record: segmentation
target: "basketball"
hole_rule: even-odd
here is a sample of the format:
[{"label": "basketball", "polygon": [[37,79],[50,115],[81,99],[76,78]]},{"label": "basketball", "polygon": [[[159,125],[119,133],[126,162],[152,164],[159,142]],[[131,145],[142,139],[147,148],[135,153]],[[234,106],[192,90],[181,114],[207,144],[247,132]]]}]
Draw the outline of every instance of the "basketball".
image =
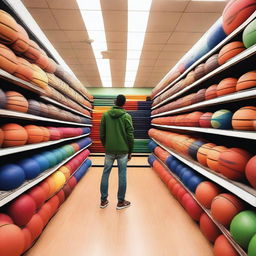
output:
[{"label": "basketball", "polygon": [[26,130],[28,135],[27,144],[39,143],[43,141],[43,132],[41,128],[35,125],[28,125],[24,127]]},{"label": "basketball", "polygon": [[195,68],[194,74],[195,80],[197,80],[204,76],[206,74],[205,71],[205,65],[204,63],[199,65]]},{"label": "basketball", "polygon": [[236,215],[244,209],[244,205],[242,201],[232,194],[222,193],[224,194],[220,194],[213,199],[211,206],[211,213],[214,218],[219,222],[224,225],[224,226],[229,227],[230,224],[235,215]]},{"label": "basketball", "polygon": [[0,10],[0,42],[6,44],[10,44],[14,42],[18,39],[18,25],[12,16],[8,13],[2,10]]},{"label": "basketball", "polygon": [[49,58],[48,60],[48,62],[49,60],[48,65],[44,70],[49,73],[55,73],[56,69],[57,69],[57,65],[55,61],[53,59]]},{"label": "basketball", "polygon": [[214,183],[210,181],[202,181],[197,187],[195,192],[195,196],[198,201],[205,207],[208,209],[210,209],[212,201],[215,197],[221,193],[221,190],[219,186]]},{"label": "basketball", "polygon": [[26,194],[23,194],[10,203],[10,204],[7,211],[9,216],[10,216],[16,225],[21,226],[25,226],[29,222],[36,211],[36,206],[35,202],[32,197]]},{"label": "basketball", "polygon": [[48,88],[48,78],[46,74],[41,68],[34,64],[31,65],[33,72],[33,77],[31,81],[31,83],[35,84],[36,85],[45,90]]},{"label": "basketball", "polygon": [[236,78],[226,78],[224,79],[218,84],[217,89],[217,96],[222,96],[228,94],[232,94],[230,93],[236,92],[236,88],[237,80]]},{"label": "basketball", "polygon": [[50,133],[48,128],[41,126],[39,126],[41,129],[43,133],[43,138],[42,142],[46,142],[50,140]]},{"label": "basketball", "polygon": [[21,94],[17,92],[13,91],[7,91],[6,94],[6,100],[7,98],[6,105],[6,109],[19,112],[24,112],[25,114],[28,110],[28,102],[25,97]]},{"label": "basketball", "polygon": [[39,102],[35,100],[31,100],[33,99],[29,100],[28,101],[28,110],[27,112],[34,115],[39,116],[40,116],[41,112],[41,107]]},{"label": "basketball", "polygon": [[223,27],[226,34],[229,34],[242,24],[255,10],[256,8],[256,4],[254,0],[232,0],[230,1],[229,1],[224,10],[222,15],[223,17]]},{"label": "basketball", "polygon": [[205,95],[206,89],[202,89],[198,91],[193,99],[193,103],[201,102],[205,100]]},{"label": "basketball", "polygon": [[207,154],[207,166],[212,170],[216,172],[219,172],[219,166],[218,162],[221,152],[223,152],[228,149],[229,148],[227,148],[223,146],[217,146],[210,149]]},{"label": "basketball", "polygon": [[256,156],[255,156],[251,158],[248,162],[246,166],[245,172],[247,180],[248,180],[252,187],[256,188]]},{"label": "basketball", "polygon": [[243,42],[246,48],[248,48],[254,45],[256,42],[255,32],[256,24],[255,20],[254,20],[244,29],[243,34]]},{"label": "basketball", "polygon": [[49,67],[49,59],[47,55],[44,51],[41,50],[41,54],[39,58],[35,61],[35,65],[36,63],[41,69],[45,70],[48,65]]},{"label": "basketball", "polygon": [[200,229],[204,235],[210,242],[214,242],[221,233],[221,231],[219,229],[215,224],[208,216],[206,213],[203,213],[200,218],[199,225],[200,225]]},{"label": "basketball", "polygon": [[239,254],[237,252],[228,240],[224,235],[220,235],[215,241],[213,249],[214,255],[215,256],[224,256],[222,255],[229,256],[239,256]]},{"label": "basketball", "polygon": [[21,126],[17,124],[11,123],[7,124],[6,124],[1,127],[4,133],[4,136],[3,147],[7,147],[20,146],[25,145],[27,141],[28,137],[28,135],[26,129]]},{"label": "basketball", "polygon": [[251,156],[248,152],[242,149],[238,148],[231,148],[227,150],[222,152],[221,152],[220,156],[218,160],[219,171],[225,176],[230,179],[235,180],[239,180],[245,177],[245,168]]},{"label": "basketball", "polygon": [[17,226],[13,224],[0,224],[0,242],[1,240],[0,247],[0,255],[3,256],[19,256],[22,254],[24,247],[25,242],[24,240],[24,236],[20,228]]},{"label": "basketball", "polygon": [[29,46],[29,38],[27,33],[21,25],[17,24],[18,32],[18,37],[16,41],[11,44],[11,46],[12,50],[19,54],[21,54],[28,50]]},{"label": "basketball", "polygon": [[203,178],[196,175],[195,175],[189,179],[186,185],[187,185],[188,189],[192,192],[195,193],[197,187],[200,183],[204,181],[204,179]]},{"label": "basketball", "polygon": [[196,111],[197,112],[193,112],[187,115],[186,118],[186,126],[197,127],[199,127],[199,122],[200,118],[203,114],[202,112]]},{"label": "basketball", "polygon": [[211,120],[213,113],[209,112],[207,112],[203,114],[200,117],[199,122],[199,126],[205,128],[211,128]]},{"label": "basketball", "polygon": [[29,43],[29,47],[28,47],[27,51],[24,52],[24,54],[28,60],[29,59],[32,62],[37,61],[35,60],[39,59],[40,55],[41,55],[40,48],[36,42],[32,40],[29,40],[28,43]]},{"label": "basketball", "polygon": [[16,55],[6,46],[2,44],[0,44],[0,68],[11,74],[15,73],[16,70],[18,66],[17,64],[18,64]]},{"label": "basketball", "polygon": [[223,109],[216,111],[212,116],[211,123],[212,127],[218,129],[230,129],[231,127],[231,122],[233,113],[231,111],[224,109]]},{"label": "basketball", "polygon": [[239,91],[244,90],[250,88],[252,88],[256,86],[256,71],[250,71],[252,72],[248,72],[243,75],[238,79],[236,87],[236,91]]},{"label": "basketball", "polygon": [[217,86],[219,85],[215,84],[213,85],[212,85],[206,89],[205,96],[205,100],[209,100],[217,97],[218,96],[217,93]]},{"label": "basketball", "polygon": [[24,159],[19,162],[18,163],[18,164],[24,171],[26,179],[27,180],[33,179],[38,176],[41,172],[40,166],[37,161],[31,158],[26,158],[28,159]]},{"label": "basketball", "polygon": [[17,67],[13,75],[23,80],[30,82],[32,80],[33,76],[33,71],[31,65],[28,61],[23,58],[19,57],[17,57]]},{"label": "basketball", "polygon": [[243,43],[239,41],[237,41],[229,43],[222,48],[219,53],[218,58],[218,62],[221,66],[223,64],[232,58],[240,53],[245,50],[244,44]]},{"label": "basketball", "polygon": [[62,139],[62,135],[61,131],[57,128],[53,127],[48,127],[48,128],[50,135],[50,140],[58,140]]},{"label": "basketball", "polygon": [[56,107],[50,104],[48,104],[48,116],[55,119],[55,118],[58,119],[59,119],[59,109]]},{"label": "basketball", "polygon": [[247,130],[251,131],[255,130],[254,125],[255,120],[256,122],[256,107],[252,106],[247,106],[241,108],[234,113],[232,117],[232,125],[233,129],[240,130]]},{"label": "basketball", "polygon": [[40,108],[41,112],[40,112],[42,116],[47,117],[49,117],[48,112],[49,114],[49,110],[47,105],[41,102],[39,102],[40,104]]},{"label": "basketball", "polygon": [[195,161],[197,158],[197,153],[199,149],[200,148],[205,144],[207,143],[205,142],[200,140],[196,140],[196,141],[192,143],[189,147],[188,152],[189,156],[193,158]]},{"label": "basketball", "polygon": [[210,149],[216,146],[215,144],[211,143],[207,143],[203,145],[198,149],[197,154],[197,161],[201,164],[205,166],[207,166],[207,154]]},{"label": "basketball", "polygon": [[218,58],[218,54],[215,54],[213,55],[206,61],[204,67],[206,75],[207,74],[219,67]]},{"label": "basketball", "polygon": [[6,102],[6,96],[4,92],[0,89],[0,108],[5,108]]}]

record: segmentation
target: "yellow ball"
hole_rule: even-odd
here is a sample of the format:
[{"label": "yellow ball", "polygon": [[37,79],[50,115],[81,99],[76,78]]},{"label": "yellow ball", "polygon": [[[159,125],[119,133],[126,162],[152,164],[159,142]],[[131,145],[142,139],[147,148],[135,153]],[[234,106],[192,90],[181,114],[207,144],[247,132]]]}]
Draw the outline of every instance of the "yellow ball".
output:
[{"label": "yellow ball", "polygon": [[63,173],[66,179],[67,180],[70,176],[70,172],[69,168],[64,165],[65,166],[60,167],[58,170]]},{"label": "yellow ball", "polygon": [[55,192],[56,192],[61,189],[64,185],[66,181],[65,175],[60,171],[58,171],[53,174],[52,175],[53,180],[54,178],[55,184]]}]

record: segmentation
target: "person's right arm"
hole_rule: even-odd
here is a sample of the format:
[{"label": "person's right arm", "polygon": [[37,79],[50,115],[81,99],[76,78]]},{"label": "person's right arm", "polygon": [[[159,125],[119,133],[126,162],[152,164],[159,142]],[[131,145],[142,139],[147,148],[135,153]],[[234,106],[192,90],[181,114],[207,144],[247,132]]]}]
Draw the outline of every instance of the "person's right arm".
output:
[{"label": "person's right arm", "polygon": [[126,128],[127,138],[127,142],[129,150],[128,155],[128,160],[132,159],[131,158],[131,154],[133,149],[134,143],[134,130],[131,116],[128,114],[126,118],[125,126]]},{"label": "person's right arm", "polygon": [[105,145],[105,136],[106,136],[105,134],[106,128],[105,115],[103,114],[100,125],[100,139],[103,145],[104,147]]}]

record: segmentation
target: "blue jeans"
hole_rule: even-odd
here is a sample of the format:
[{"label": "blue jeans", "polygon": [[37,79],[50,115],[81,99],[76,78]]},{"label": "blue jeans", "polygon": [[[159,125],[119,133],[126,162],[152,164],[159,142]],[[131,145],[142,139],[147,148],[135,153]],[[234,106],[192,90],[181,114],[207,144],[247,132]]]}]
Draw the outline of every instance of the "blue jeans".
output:
[{"label": "blue jeans", "polygon": [[117,159],[118,169],[119,182],[118,195],[118,200],[119,202],[124,200],[125,199],[126,187],[126,171],[128,158],[128,154],[106,154],[105,158],[103,174],[102,175],[100,190],[101,192],[101,199],[102,201],[107,199],[108,195],[108,191],[109,177],[115,159]]}]

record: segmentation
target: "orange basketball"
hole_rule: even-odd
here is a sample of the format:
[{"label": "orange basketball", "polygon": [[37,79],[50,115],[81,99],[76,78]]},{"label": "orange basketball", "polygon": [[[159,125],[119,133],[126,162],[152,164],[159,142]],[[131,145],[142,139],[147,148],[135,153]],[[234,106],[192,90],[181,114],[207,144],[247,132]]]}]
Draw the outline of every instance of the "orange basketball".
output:
[{"label": "orange basketball", "polygon": [[21,146],[26,144],[28,137],[27,131],[21,126],[17,124],[13,123],[8,123],[10,124],[6,124],[1,127],[4,133],[4,138],[3,145],[4,147]]},{"label": "orange basketball", "polygon": [[245,168],[247,163],[251,157],[251,154],[244,150],[239,148],[231,148],[222,152],[221,152],[220,156],[218,160],[219,171],[225,176],[228,178],[235,180],[238,180],[245,177]]},{"label": "orange basketball", "polygon": [[188,106],[192,104],[193,97],[197,96],[196,95],[196,93],[191,93],[193,94],[190,94],[184,97],[182,102],[182,106]]},{"label": "orange basketball", "polygon": [[197,127],[201,126],[199,124],[200,117],[204,114],[202,112],[196,111],[197,112],[193,112],[187,115],[186,118],[187,122],[186,120],[186,125],[189,126],[193,127]]},{"label": "orange basketball", "polygon": [[12,50],[18,53],[23,53],[28,50],[29,46],[29,38],[27,32],[25,31],[23,27],[18,24],[17,23],[18,29],[18,36],[17,40],[13,43],[11,45]]},{"label": "orange basketball", "polygon": [[203,213],[200,218],[200,228],[205,237],[211,242],[214,242],[221,233],[221,232],[217,226],[215,224],[208,216],[206,213]]},{"label": "orange basketball", "polygon": [[241,108],[234,113],[232,117],[232,125],[233,129],[240,130],[254,130],[254,123],[256,120],[256,107],[252,106],[247,106]]},{"label": "orange basketball", "polygon": [[219,222],[224,225],[224,226],[229,227],[229,225],[234,216],[244,209],[244,205],[242,201],[243,200],[240,200],[235,196],[232,194],[224,193],[215,197],[212,202],[211,207],[211,213],[214,218]]},{"label": "orange basketball", "polygon": [[6,12],[2,10],[0,10],[0,42],[6,44],[10,44],[17,40],[18,36],[18,25],[11,15]]},{"label": "orange basketball", "polygon": [[49,59],[46,53],[42,50],[41,49],[41,53],[40,57],[34,62],[42,69],[45,70],[46,68],[49,64]]},{"label": "orange basketball", "polygon": [[43,89],[46,89],[48,86],[48,78],[45,72],[39,67],[35,64],[33,64],[31,65],[33,72],[33,77],[31,81],[34,84],[38,86]]},{"label": "orange basketball", "polygon": [[205,207],[208,209],[210,209],[212,201],[215,197],[221,193],[221,190],[219,186],[218,186],[214,183],[210,181],[202,181],[197,187],[195,192],[195,196],[198,201]]},{"label": "orange basketball", "polygon": [[57,65],[55,61],[53,59],[49,58],[49,62],[48,65],[44,70],[49,73],[55,73],[56,69],[57,69]]},{"label": "orange basketball", "polygon": [[175,121],[175,125],[178,126],[182,126],[186,125],[186,116],[188,115],[178,115],[177,117],[176,115]]},{"label": "orange basketball", "polygon": [[4,139],[4,133],[2,129],[0,127],[0,148],[2,146]]},{"label": "orange basketball", "polygon": [[237,41],[229,43],[222,48],[219,53],[218,58],[218,63],[221,65],[228,61],[228,60],[232,58],[240,53],[245,50],[244,44],[243,43],[239,41]]},{"label": "orange basketball", "polygon": [[50,133],[48,128],[41,126],[39,126],[41,129],[43,133],[43,138],[42,142],[46,142],[50,140]]},{"label": "orange basketball", "polygon": [[205,95],[205,99],[208,100],[212,99],[217,97],[217,86],[219,85],[215,84],[213,85],[212,85],[206,89]]},{"label": "orange basketball", "polygon": [[208,151],[207,156],[207,165],[210,169],[214,171],[219,172],[218,160],[220,156],[221,152],[222,152],[228,149],[227,147],[221,146],[217,146],[212,148]]},{"label": "orange basketball", "polygon": [[16,71],[17,67],[17,59],[15,54],[6,46],[2,44],[0,44],[0,68],[11,74],[12,74]]},{"label": "orange basketball", "polygon": [[205,144],[199,148],[198,152],[197,153],[197,159],[199,163],[205,166],[207,166],[207,154],[210,149],[216,146],[216,144],[211,143],[207,143]]},{"label": "orange basketball", "polygon": [[199,90],[193,98],[192,101],[194,103],[201,102],[205,100],[205,95],[206,89],[202,89],[200,90]]},{"label": "orange basketball", "polygon": [[41,102],[40,101],[40,105],[41,115],[45,117],[49,117],[48,112],[49,114],[49,110],[47,105]]},{"label": "orange basketball", "polygon": [[27,58],[31,61],[36,61],[40,56],[41,55],[40,48],[36,42],[32,40],[29,40],[29,46],[27,50],[27,51],[24,52],[24,54],[26,57]]},{"label": "orange basketball", "polygon": [[185,87],[195,82],[196,81],[195,76],[195,72],[194,71],[190,71],[187,75],[185,79],[184,80],[184,85]]},{"label": "orange basketball", "polygon": [[254,87],[256,86],[256,71],[250,71],[252,72],[248,72],[241,76],[238,80],[236,87],[236,91],[239,91]]},{"label": "orange basketball", "polygon": [[59,117],[59,109],[56,107],[50,104],[46,105],[48,106],[48,116],[55,119],[55,118],[58,119]]},{"label": "orange basketball", "polygon": [[213,55],[206,61],[204,67],[206,75],[207,74],[219,67],[218,58],[218,54],[215,54]]},{"label": "orange basketball", "polygon": [[17,57],[17,68],[13,75],[26,81],[31,81],[33,77],[33,71],[31,65],[28,61],[23,58]]},{"label": "orange basketball", "polygon": [[43,141],[44,137],[43,136],[44,133],[42,129],[39,127],[35,125],[28,125],[24,127],[26,130],[28,134],[28,137],[27,144],[39,143]]},{"label": "orange basketball", "polygon": [[7,91],[6,94],[7,101],[6,104],[6,109],[15,111],[22,112],[26,113],[28,110],[28,102],[24,96],[17,92],[13,91]]},{"label": "orange basketball", "polygon": [[239,254],[237,252],[228,240],[224,235],[220,235],[215,241],[213,250],[214,254],[214,256],[224,256],[222,255],[229,256],[239,256]]},{"label": "orange basketball", "polygon": [[237,80],[236,78],[227,78],[223,79],[218,85],[217,88],[217,96],[220,96],[228,94],[235,92],[236,92],[236,88]]}]

